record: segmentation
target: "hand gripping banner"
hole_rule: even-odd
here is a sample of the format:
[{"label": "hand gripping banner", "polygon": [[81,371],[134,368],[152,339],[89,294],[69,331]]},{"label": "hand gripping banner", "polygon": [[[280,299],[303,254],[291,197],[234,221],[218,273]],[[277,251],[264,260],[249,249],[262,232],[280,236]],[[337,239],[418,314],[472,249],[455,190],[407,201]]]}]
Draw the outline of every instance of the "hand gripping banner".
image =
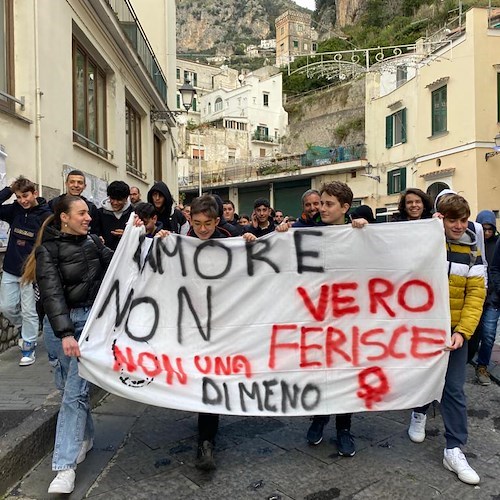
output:
[{"label": "hand gripping banner", "polygon": [[451,334],[445,244],[441,220],[431,220],[371,225],[359,230],[348,226],[318,227],[271,234],[250,244],[239,238],[201,240],[172,234],[163,239],[144,238],[143,229],[129,224],[105,277],[80,340],[80,375],[111,393],[148,404],[183,410],[238,415],[309,415],[412,408],[441,398],[449,353],[443,350]]}]

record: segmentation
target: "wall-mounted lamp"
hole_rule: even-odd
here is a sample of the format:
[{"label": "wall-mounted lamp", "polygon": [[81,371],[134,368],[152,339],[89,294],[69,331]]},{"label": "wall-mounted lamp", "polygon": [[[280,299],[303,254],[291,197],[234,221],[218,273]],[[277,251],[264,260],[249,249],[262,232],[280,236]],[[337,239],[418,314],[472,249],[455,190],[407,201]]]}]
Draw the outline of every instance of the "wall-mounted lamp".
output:
[{"label": "wall-mounted lamp", "polygon": [[379,175],[374,175],[372,174],[373,170],[374,167],[370,164],[372,163],[367,163],[364,168],[365,168],[365,173],[360,175],[373,179],[380,183],[381,181],[381,179]]},{"label": "wall-mounted lamp", "polygon": [[489,158],[494,156],[500,154],[500,133],[499,133],[495,136],[494,140],[495,142],[494,151],[486,153],[485,156],[485,161],[488,161]]},{"label": "wall-mounted lamp", "polygon": [[171,110],[151,110],[150,115],[151,122],[153,123],[157,121],[170,121],[175,122],[175,117],[179,115],[184,113],[188,113],[192,106],[194,98],[197,94],[195,88],[190,84],[189,80],[186,79],[184,84],[179,88],[182,104],[186,111],[178,110],[173,111]]}]

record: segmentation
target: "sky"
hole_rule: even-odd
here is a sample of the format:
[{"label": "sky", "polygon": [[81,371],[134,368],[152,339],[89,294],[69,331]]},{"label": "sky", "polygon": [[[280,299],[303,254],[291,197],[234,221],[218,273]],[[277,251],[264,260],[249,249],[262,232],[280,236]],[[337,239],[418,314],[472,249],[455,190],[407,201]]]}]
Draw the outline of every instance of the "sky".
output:
[{"label": "sky", "polygon": [[315,0],[294,0],[297,4],[303,7],[305,7],[313,11],[315,10]]}]

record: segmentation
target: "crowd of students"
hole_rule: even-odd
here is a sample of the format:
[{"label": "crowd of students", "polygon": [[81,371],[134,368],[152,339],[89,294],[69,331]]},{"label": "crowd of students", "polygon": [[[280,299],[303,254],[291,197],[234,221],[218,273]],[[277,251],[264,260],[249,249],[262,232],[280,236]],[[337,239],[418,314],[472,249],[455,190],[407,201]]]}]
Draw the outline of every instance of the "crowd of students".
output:
[{"label": "crowd of students", "polygon": [[[57,474],[49,488],[49,493],[70,493],[74,487],[76,469],[93,445],[93,429],[89,398],[89,383],[78,376],[77,359],[79,353],[78,340],[107,268],[132,212],[136,214],[135,224],[144,226],[147,237],[166,237],[173,232],[204,240],[240,236],[248,243],[275,231],[345,224],[361,229],[376,220],[367,205],[351,210],[353,193],[347,184],[335,181],[324,185],[320,191],[309,189],[302,196],[302,214],[295,219],[285,216],[282,210],[273,210],[266,198],[256,198],[251,216],[236,215],[234,204],[215,195],[202,195],[187,205],[177,207],[165,182],[156,182],[147,194],[147,203],[141,200],[140,189],[115,180],[107,188],[108,197],[99,208],[82,196],[85,186],[85,175],[79,171],[71,171],[66,178],[67,192],[48,203],[38,196],[35,184],[21,177],[0,192],[0,218],[12,225],[0,290],[0,310],[20,330],[21,366],[30,366],[35,360],[39,316],[43,316],[43,329],[49,357],[54,368],[57,386],[63,395],[57,426],[52,468]],[[443,221],[446,244],[450,292],[451,340],[446,348],[450,353],[441,406],[446,442],[442,464],[467,484],[478,484],[479,478],[461,451],[467,440],[467,415],[464,389],[466,364],[478,350],[476,376],[480,384],[488,386],[490,379],[487,369],[493,347],[500,308],[500,254],[494,213],[486,210],[478,214],[477,223],[469,222],[470,207],[464,198],[450,190],[440,192],[433,205],[429,196],[419,189],[409,188],[401,196],[397,221],[412,221],[439,216]],[[197,467],[207,471],[215,468],[214,449],[219,420],[219,415],[199,413]],[[340,456],[352,457],[357,450],[351,428],[352,414],[336,415],[337,450]],[[413,442],[422,442],[425,438],[426,411],[430,403],[412,410],[408,435]],[[306,438],[311,446],[320,445],[330,415],[313,416]],[[42,307],[37,315],[35,296],[37,289]],[[17,197],[14,203],[4,204],[13,193]]]}]

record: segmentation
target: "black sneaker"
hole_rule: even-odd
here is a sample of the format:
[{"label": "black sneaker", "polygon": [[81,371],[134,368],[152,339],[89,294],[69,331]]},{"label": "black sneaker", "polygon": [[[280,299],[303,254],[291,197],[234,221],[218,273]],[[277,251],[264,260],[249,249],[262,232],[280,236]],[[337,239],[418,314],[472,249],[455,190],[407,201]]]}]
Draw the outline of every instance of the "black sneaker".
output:
[{"label": "black sneaker", "polygon": [[348,429],[345,429],[337,431],[337,445],[339,456],[350,457],[354,456],[356,451],[355,448],[354,439],[352,435]]},{"label": "black sneaker", "polygon": [[216,465],[214,459],[213,449],[214,445],[209,441],[203,441],[203,443],[199,444],[197,454],[196,468],[206,471],[216,470]]},{"label": "black sneaker", "polygon": [[321,417],[312,417],[312,422],[308,430],[306,439],[310,445],[318,445],[322,442],[323,438],[323,431],[324,427],[329,420]]}]

